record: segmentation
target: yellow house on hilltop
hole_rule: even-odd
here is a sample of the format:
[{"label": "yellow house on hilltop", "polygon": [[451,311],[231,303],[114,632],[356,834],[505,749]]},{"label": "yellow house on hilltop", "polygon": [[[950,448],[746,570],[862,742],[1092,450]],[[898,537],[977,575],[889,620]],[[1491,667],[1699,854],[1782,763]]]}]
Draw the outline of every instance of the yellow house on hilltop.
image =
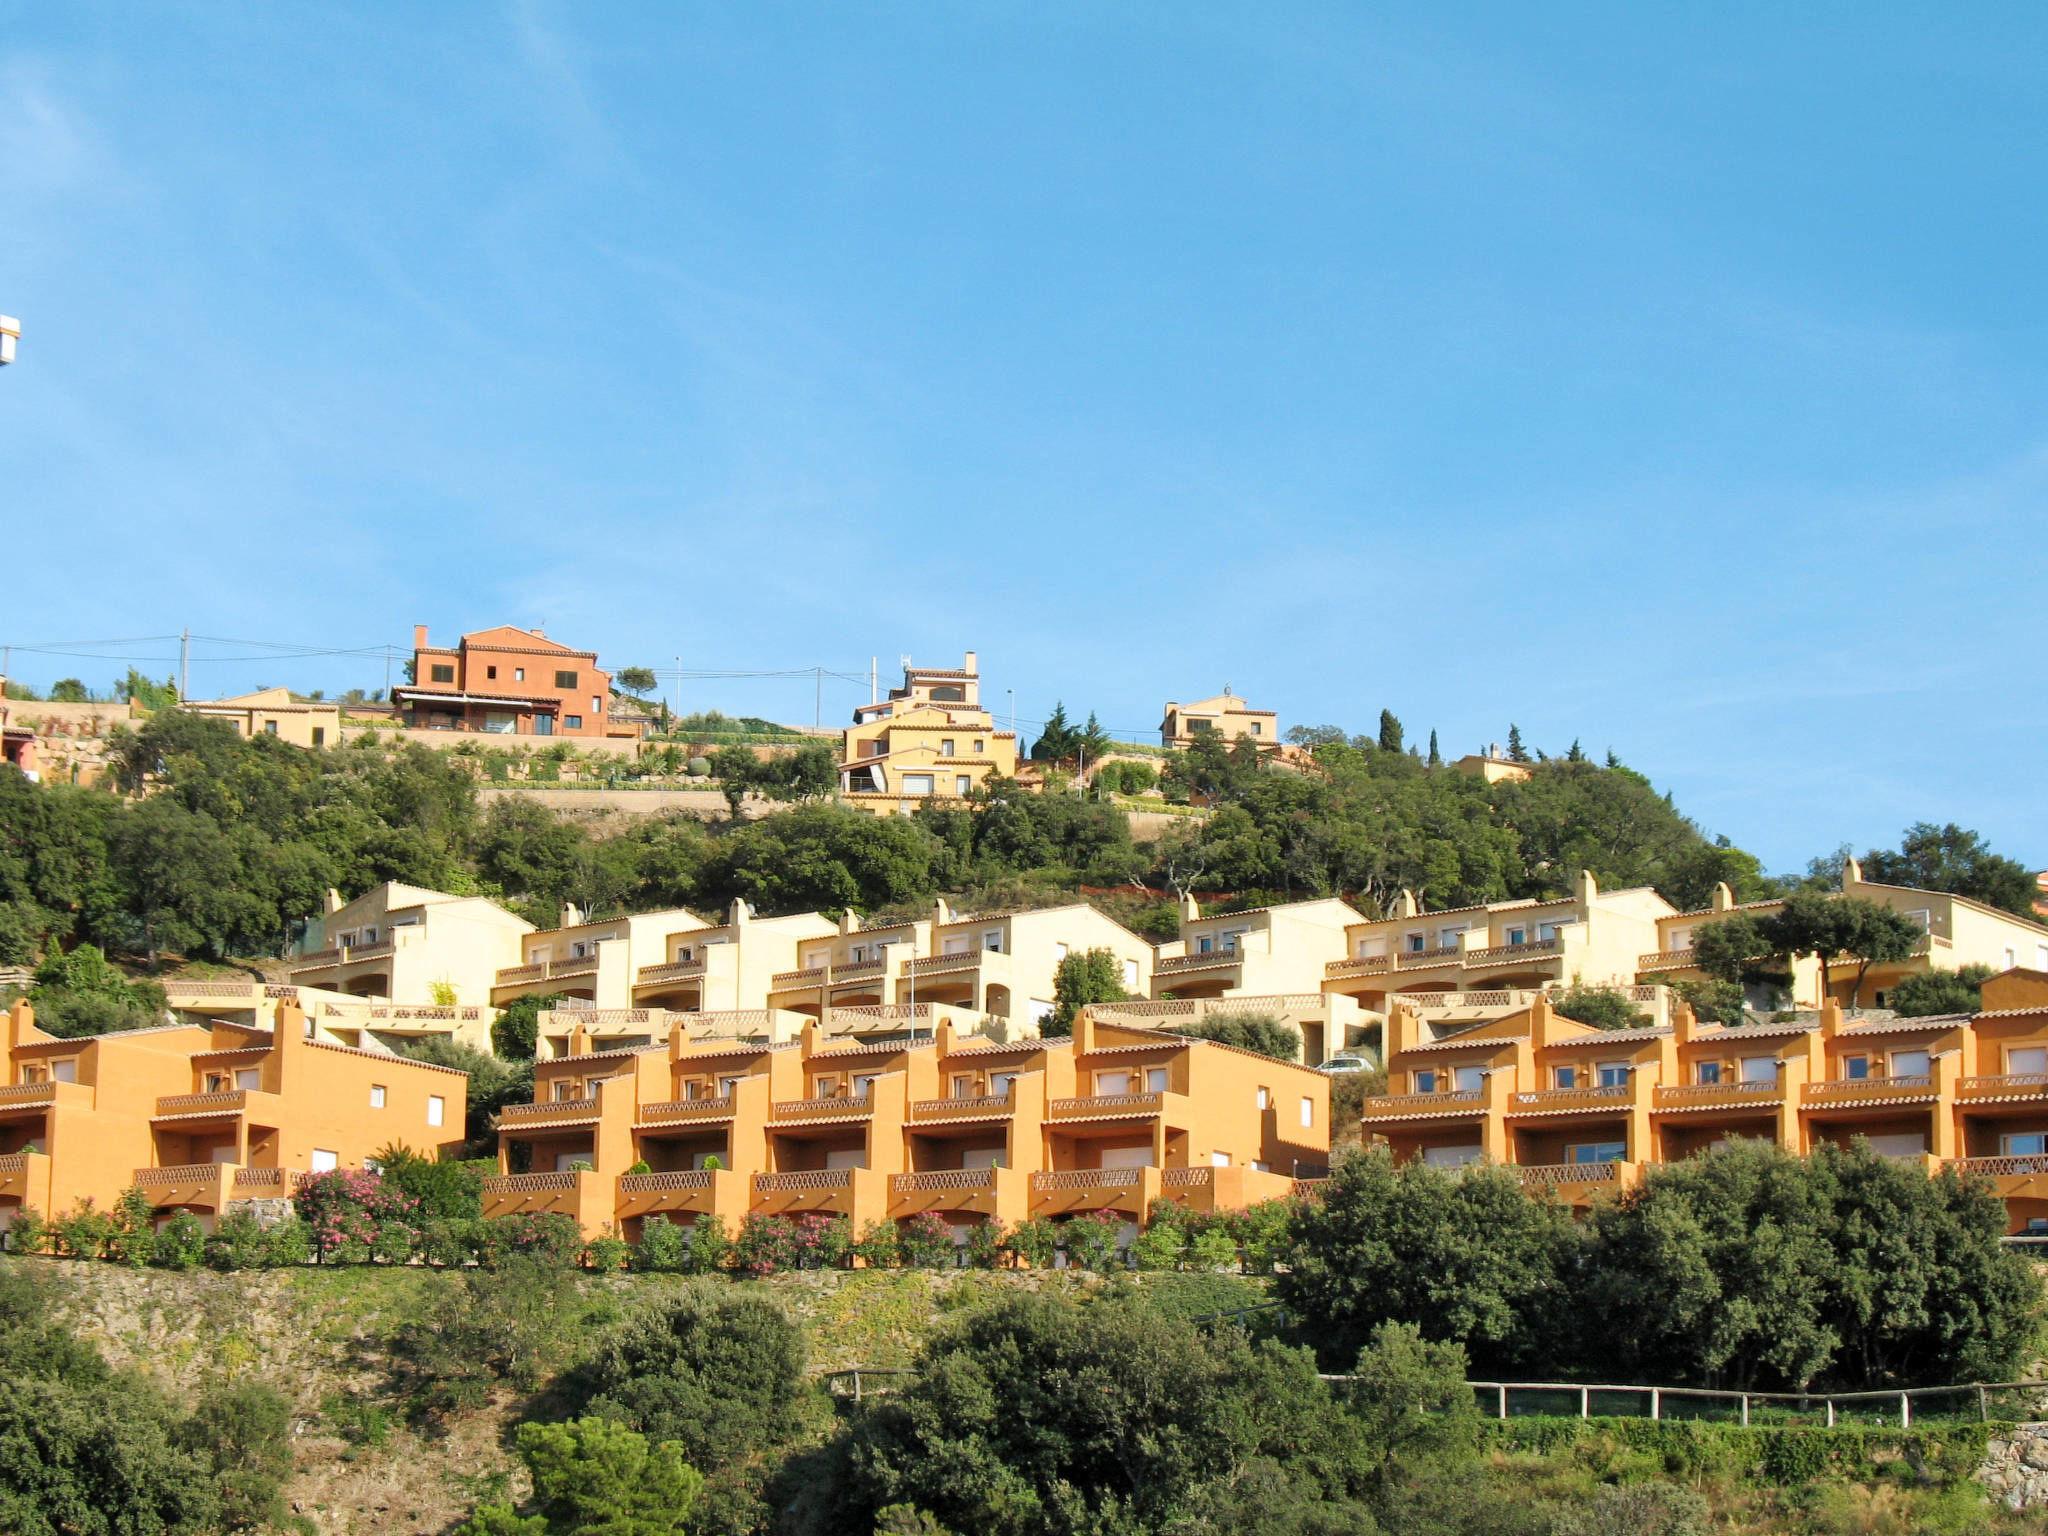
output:
[{"label": "yellow house on hilltop", "polygon": [[852,726],[845,733],[839,768],[842,796],[847,803],[878,814],[910,814],[920,803],[961,801],[996,777],[1014,777],[1019,763],[1015,732],[997,729],[991,715],[981,707],[976,653],[969,651],[961,670],[906,666],[903,685],[884,699],[856,707]]},{"label": "yellow house on hilltop", "polygon": [[1256,709],[1226,688],[1220,695],[1184,704],[1170,701],[1165,705],[1160,731],[1163,747],[1182,750],[1202,738],[1219,738],[1231,746],[1241,739],[1249,739],[1262,748],[1277,747],[1280,738],[1276,712]]}]

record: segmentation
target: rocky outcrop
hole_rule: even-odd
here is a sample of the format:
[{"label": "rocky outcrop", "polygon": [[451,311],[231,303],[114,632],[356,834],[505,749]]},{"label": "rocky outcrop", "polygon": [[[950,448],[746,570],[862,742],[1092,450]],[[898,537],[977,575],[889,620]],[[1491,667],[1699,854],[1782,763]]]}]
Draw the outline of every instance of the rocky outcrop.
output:
[{"label": "rocky outcrop", "polygon": [[2010,1433],[1994,1436],[1987,1447],[1985,1464],[1977,1471],[1977,1480],[1993,1498],[2013,1510],[2048,1507],[2048,1422],[2017,1425]]}]

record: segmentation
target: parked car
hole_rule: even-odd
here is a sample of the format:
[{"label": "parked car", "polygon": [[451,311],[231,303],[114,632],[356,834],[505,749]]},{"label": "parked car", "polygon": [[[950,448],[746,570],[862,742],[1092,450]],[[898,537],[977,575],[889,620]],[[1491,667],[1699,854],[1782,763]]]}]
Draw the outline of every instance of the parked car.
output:
[{"label": "parked car", "polygon": [[1319,1064],[1315,1070],[1328,1074],[1336,1075],[1370,1071],[1374,1064],[1365,1058],[1351,1054],[1339,1054]]}]

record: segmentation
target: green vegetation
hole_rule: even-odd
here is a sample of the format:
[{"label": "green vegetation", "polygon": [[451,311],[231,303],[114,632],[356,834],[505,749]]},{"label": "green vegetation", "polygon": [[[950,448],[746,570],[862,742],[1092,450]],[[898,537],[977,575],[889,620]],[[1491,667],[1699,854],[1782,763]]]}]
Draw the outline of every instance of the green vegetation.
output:
[{"label": "green vegetation", "polygon": [[1637,1008],[1624,990],[1614,987],[1587,985],[1575,977],[1570,985],[1552,994],[1551,1003],[1555,1011],[1563,1017],[1602,1029],[1613,1030],[1645,1027],[1652,1023],[1651,1015]]},{"label": "green vegetation", "polygon": [[1212,1040],[1284,1061],[1297,1062],[1301,1059],[1302,1043],[1300,1033],[1273,1014],[1241,1009],[1213,1012],[1193,1022],[1171,1025],[1172,1032],[1193,1038]]},{"label": "green vegetation", "polygon": [[1993,973],[1989,966],[1967,965],[1955,971],[1934,970],[1905,977],[1894,986],[1887,1000],[1890,1007],[1902,1016],[1921,1017],[1949,1014],[1974,1013],[1981,1007],[1981,986]]},{"label": "green vegetation", "polygon": [[1067,954],[1057,965],[1054,981],[1054,1011],[1041,1025],[1042,1033],[1049,1037],[1071,1036],[1075,1015],[1086,1005],[1127,1000],[1130,995],[1123,985],[1121,963],[1112,951],[1100,948]]},{"label": "green vegetation", "polygon": [[1872,882],[1955,893],[2034,921],[2040,921],[2033,905],[2039,894],[2032,871],[2022,862],[1994,853],[1978,834],[1951,823],[1940,826],[1921,821],[1907,829],[1897,850],[1870,850],[1862,859],[1864,878]]}]

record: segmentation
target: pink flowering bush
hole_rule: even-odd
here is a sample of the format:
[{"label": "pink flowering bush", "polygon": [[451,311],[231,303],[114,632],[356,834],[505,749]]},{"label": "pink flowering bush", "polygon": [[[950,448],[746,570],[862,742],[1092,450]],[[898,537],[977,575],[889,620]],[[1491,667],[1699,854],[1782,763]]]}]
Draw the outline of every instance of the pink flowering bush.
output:
[{"label": "pink flowering bush", "polygon": [[365,1262],[374,1256],[386,1262],[403,1262],[413,1247],[421,1214],[418,1200],[387,1182],[376,1172],[357,1169],[311,1174],[302,1181],[293,1197],[295,1209],[309,1229],[316,1258],[321,1262]]}]

